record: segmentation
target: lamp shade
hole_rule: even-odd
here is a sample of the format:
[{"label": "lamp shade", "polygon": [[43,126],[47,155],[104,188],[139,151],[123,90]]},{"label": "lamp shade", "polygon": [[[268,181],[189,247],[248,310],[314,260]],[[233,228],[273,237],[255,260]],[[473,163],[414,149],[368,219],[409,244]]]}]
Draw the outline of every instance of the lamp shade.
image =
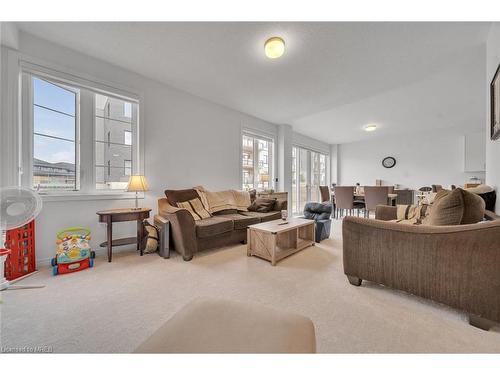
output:
[{"label": "lamp shade", "polygon": [[146,179],[143,175],[133,175],[131,176],[130,176],[127,188],[127,191],[132,192],[140,192],[147,191],[149,190],[148,185]]}]

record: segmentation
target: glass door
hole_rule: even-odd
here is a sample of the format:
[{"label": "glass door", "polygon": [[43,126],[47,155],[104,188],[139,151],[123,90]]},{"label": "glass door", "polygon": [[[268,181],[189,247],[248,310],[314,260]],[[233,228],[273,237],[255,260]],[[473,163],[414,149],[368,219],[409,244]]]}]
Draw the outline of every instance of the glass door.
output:
[{"label": "glass door", "polygon": [[310,201],[317,202],[321,202],[321,197],[319,189],[319,186],[326,185],[326,155],[316,152],[310,151],[310,163],[311,167],[310,178]]},{"label": "glass door", "polygon": [[326,155],[300,147],[293,147],[292,152],[292,215],[298,215],[302,214],[304,206],[309,201],[320,202],[321,200],[319,189],[319,185],[326,185]]}]

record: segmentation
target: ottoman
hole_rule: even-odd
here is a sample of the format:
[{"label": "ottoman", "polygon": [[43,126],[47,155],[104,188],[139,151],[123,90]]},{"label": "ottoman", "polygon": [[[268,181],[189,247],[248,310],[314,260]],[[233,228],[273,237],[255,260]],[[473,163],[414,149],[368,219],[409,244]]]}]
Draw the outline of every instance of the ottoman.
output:
[{"label": "ottoman", "polygon": [[281,311],[261,306],[219,299],[196,299],[184,307],[134,350],[135,353],[315,353],[316,345],[314,325],[310,319],[300,315]]}]

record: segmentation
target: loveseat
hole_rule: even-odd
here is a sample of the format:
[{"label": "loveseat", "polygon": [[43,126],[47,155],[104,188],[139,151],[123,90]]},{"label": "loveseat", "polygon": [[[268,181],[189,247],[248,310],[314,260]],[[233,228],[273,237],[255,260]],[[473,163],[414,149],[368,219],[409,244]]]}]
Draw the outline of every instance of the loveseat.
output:
[{"label": "loveseat", "polygon": [[375,219],[348,217],[343,220],[343,256],[344,272],[352,285],[360,286],[364,279],[439,302],[464,311],[468,314],[470,324],[487,330],[495,322],[500,324],[500,219],[494,214],[487,211],[485,216],[490,220],[458,225],[413,225],[397,222],[397,207],[377,206]]},{"label": "loveseat", "polygon": [[197,190],[193,189],[185,189],[183,190],[165,190],[166,198],[158,199],[158,214],[168,220],[170,224],[170,247],[182,255],[185,261],[191,260],[194,254],[203,250],[241,243],[246,243],[248,226],[262,222],[281,219],[281,210],[287,210],[287,200],[276,199],[270,212],[243,211],[235,209],[227,209],[213,213],[210,217],[199,220],[195,220],[188,210],[178,207],[178,203],[201,198]]}]

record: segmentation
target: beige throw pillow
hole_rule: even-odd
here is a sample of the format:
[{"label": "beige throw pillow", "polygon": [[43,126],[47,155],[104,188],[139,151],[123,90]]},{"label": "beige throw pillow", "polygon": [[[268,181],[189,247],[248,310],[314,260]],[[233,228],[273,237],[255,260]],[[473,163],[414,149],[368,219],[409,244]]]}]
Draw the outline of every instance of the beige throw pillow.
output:
[{"label": "beige throw pillow", "polygon": [[197,198],[184,202],[178,202],[177,205],[180,208],[186,209],[191,214],[195,221],[201,220],[203,219],[210,218],[211,214],[204,208],[202,202]]},{"label": "beige throw pillow", "polygon": [[417,225],[422,224],[425,219],[429,214],[429,205],[397,205],[397,218],[396,222],[404,223],[409,224],[415,224]]}]

